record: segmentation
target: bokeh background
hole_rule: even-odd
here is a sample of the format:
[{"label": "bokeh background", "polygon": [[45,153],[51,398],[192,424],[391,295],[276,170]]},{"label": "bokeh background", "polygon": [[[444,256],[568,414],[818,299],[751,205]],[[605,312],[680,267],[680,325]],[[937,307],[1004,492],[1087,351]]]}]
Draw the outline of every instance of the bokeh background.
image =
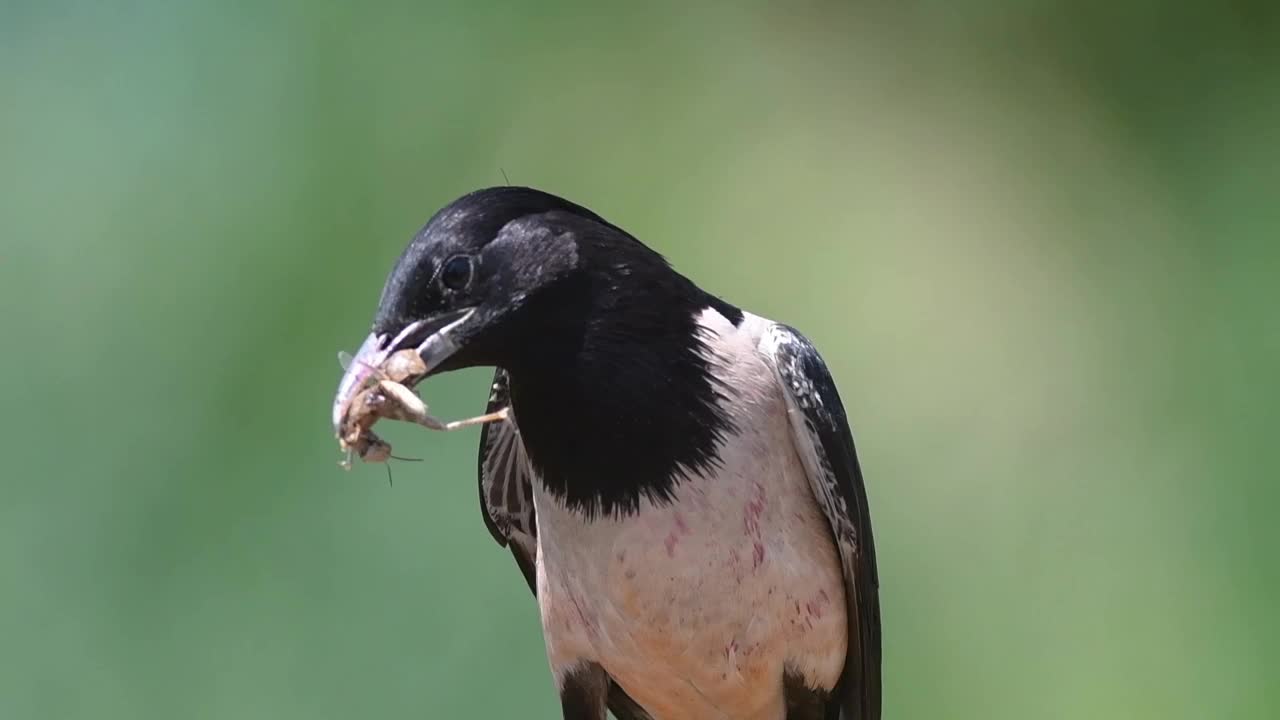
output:
[{"label": "bokeh background", "polygon": [[[1273,3],[1069,2],[401,3],[0,1],[0,603],[0,718],[558,718],[533,603],[513,564],[483,530],[474,487],[475,432],[446,436],[395,427],[390,439],[423,463],[342,473],[327,419],[341,350],[363,338],[384,276],[405,242],[436,208],[468,190],[505,181],[542,187],[589,206],[648,241],[709,290],[801,328],[825,351],[849,406],[870,484],[883,579],[886,718],[1272,718],[1280,715],[1280,532],[1276,530],[1280,333],[1280,12]],[[468,371],[432,380],[426,393],[441,416],[460,416],[483,407],[488,372]]]}]

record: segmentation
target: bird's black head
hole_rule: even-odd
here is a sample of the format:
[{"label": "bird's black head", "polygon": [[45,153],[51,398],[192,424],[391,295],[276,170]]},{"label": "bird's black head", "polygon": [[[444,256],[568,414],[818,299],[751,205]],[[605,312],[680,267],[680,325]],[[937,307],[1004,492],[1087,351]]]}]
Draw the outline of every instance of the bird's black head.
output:
[{"label": "bird's black head", "polygon": [[[705,293],[669,267],[661,256],[591,211],[553,195],[527,188],[499,187],[471,192],[437,212],[406,248],[386,280],[371,332],[343,379],[335,404],[335,429],[346,401],[389,353],[415,347],[430,374],[470,366],[498,366],[510,372],[512,401],[533,463],[569,484],[598,473],[606,460],[625,462],[630,447],[640,456],[624,467],[650,478],[673,478],[679,468],[705,463],[723,426],[714,416],[716,396],[695,318],[700,308],[715,307],[738,323],[741,312]],[[680,444],[666,458],[650,450],[663,444]],[[620,494],[624,505],[633,502],[639,489]],[[610,505],[596,493],[582,504]],[[687,408],[674,422],[667,418],[678,405]],[[648,467],[645,457],[662,459],[662,467]]]},{"label": "bird's black head", "polygon": [[[582,262],[578,246],[585,233],[620,232],[587,209],[541,191],[518,187],[498,187],[471,192],[438,211],[414,237],[387,278],[375,318],[373,333],[393,338],[409,329],[398,346],[419,345],[430,372],[477,365],[500,365],[518,345],[511,332],[528,333],[528,323],[540,314],[528,312],[528,307],[579,272]],[[431,338],[447,327],[447,338]]]},{"label": "bird's black head", "polygon": [[[666,266],[661,257],[589,210],[551,194],[529,188],[504,186],[473,191],[439,210],[414,237],[396,262],[383,288],[372,329],[343,380],[334,407],[336,428],[341,407],[380,361],[394,351],[416,347],[427,368],[427,375],[464,367],[486,365],[509,367],[544,356],[546,347],[580,331],[589,302],[585,255],[631,255],[627,262]],[[615,253],[609,245],[628,245],[629,253]]]}]

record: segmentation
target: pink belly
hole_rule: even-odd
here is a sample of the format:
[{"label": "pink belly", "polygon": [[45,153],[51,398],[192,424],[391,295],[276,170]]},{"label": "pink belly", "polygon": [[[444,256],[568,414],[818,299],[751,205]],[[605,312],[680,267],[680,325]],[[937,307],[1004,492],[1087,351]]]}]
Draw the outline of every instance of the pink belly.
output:
[{"label": "pink belly", "polygon": [[840,568],[825,520],[793,467],[781,470],[794,482],[777,484],[771,497],[763,483],[690,483],[680,489],[674,505],[646,509],[640,515],[619,521],[581,523],[570,513],[544,512],[548,498],[541,498],[539,592],[549,656],[555,669],[586,659],[600,663],[631,696],[661,720],[688,718],[781,718],[783,669],[801,673],[813,687],[833,687],[842,667],[846,644],[846,610]]}]

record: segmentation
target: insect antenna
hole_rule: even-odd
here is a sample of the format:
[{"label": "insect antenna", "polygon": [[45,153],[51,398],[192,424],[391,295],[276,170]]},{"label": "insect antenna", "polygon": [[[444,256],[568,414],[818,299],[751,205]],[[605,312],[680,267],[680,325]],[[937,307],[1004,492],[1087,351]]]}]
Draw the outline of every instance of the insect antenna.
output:
[{"label": "insect antenna", "polygon": [[[405,457],[393,455],[388,455],[389,458],[400,461],[411,462],[422,462],[424,458],[419,458]],[[386,467],[389,485],[393,487],[392,474],[390,463],[386,463]]]}]

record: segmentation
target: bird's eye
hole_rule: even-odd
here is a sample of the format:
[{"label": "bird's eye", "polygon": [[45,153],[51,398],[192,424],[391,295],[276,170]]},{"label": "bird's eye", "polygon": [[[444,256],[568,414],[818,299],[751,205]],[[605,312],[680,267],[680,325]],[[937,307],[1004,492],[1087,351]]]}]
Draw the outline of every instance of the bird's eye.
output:
[{"label": "bird's eye", "polygon": [[447,260],[440,273],[441,283],[450,290],[462,290],[470,283],[472,275],[472,263],[470,258],[465,256],[455,256]]}]

